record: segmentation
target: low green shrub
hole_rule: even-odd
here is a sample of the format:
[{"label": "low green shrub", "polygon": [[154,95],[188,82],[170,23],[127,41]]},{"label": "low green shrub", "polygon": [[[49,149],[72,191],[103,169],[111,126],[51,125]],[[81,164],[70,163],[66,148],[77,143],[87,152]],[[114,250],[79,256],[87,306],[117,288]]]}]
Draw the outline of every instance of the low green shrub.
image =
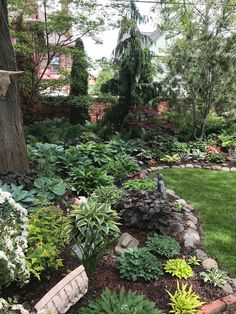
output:
[{"label": "low green shrub", "polygon": [[117,264],[120,272],[121,277],[127,279],[127,280],[138,281],[142,280],[149,281],[157,279],[163,274],[162,270],[162,266],[160,262],[155,258],[155,256],[148,252],[146,248],[130,248],[125,251],[117,260]]},{"label": "low green shrub", "polygon": [[226,160],[225,159],[221,154],[215,153],[211,153],[213,154],[207,154],[206,158],[209,162],[216,163],[222,163]]},{"label": "low green shrub", "polygon": [[226,284],[229,279],[229,278],[225,272],[224,271],[212,269],[213,270],[209,270],[200,273],[200,277],[202,278],[205,283],[209,283],[216,287],[218,287],[223,288],[225,284]]},{"label": "low green shrub", "polygon": [[112,185],[110,186],[103,186],[96,188],[92,194],[91,195],[91,199],[96,202],[98,203],[102,203],[106,204],[115,205],[119,203],[123,198],[122,195],[122,191],[115,186],[116,185]]},{"label": "low green shrub", "polygon": [[200,260],[195,256],[191,256],[191,257],[187,259],[187,261],[188,265],[193,266],[197,266],[201,264],[201,260]]},{"label": "low green shrub", "polygon": [[156,189],[157,187],[155,180],[151,179],[145,180],[137,179],[133,179],[135,180],[129,180],[125,182],[124,181],[123,187],[125,190],[142,191],[152,191]]},{"label": "low green shrub", "polygon": [[188,289],[187,285],[182,284],[181,288],[179,285],[179,282],[177,282],[177,289],[174,294],[171,294],[168,290],[167,292],[170,297],[171,302],[168,304],[170,305],[172,309],[169,313],[180,314],[193,314],[197,312],[199,312],[199,308],[205,303],[200,301],[200,297],[195,293],[192,291],[192,287],[191,285]]},{"label": "low green shrub", "polygon": [[120,155],[116,155],[118,156],[114,156],[118,159],[116,160],[111,160],[105,167],[105,168],[110,175],[111,175],[116,179],[124,180],[127,176],[128,173],[133,173],[138,172],[140,171],[140,167],[135,160],[131,159],[131,157],[126,155],[124,156]]},{"label": "low green shrub", "polygon": [[148,239],[146,243],[146,246],[150,252],[156,255],[157,254],[165,256],[169,258],[173,257],[179,254],[180,250],[180,246],[178,242],[174,239],[168,236],[162,236],[157,234],[153,234],[155,235],[148,237]]},{"label": "low green shrub", "polygon": [[100,297],[95,300],[89,302],[88,306],[80,309],[80,314],[97,314],[101,313],[108,314],[162,314],[163,312],[155,308],[155,303],[145,299],[144,296],[135,293],[131,291],[125,292],[124,287],[117,293],[113,292],[108,289],[104,290]]},{"label": "low green shrub", "polygon": [[40,280],[41,273],[45,270],[52,268],[57,269],[62,266],[62,260],[60,257],[60,253],[63,248],[68,242],[69,238],[65,236],[64,229],[66,220],[61,210],[55,207],[45,207],[43,208],[36,208],[35,212],[29,215],[28,238],[28,250],[26,256],[27,266],[30,272],[36,277]]},{"label": "low green shrub", "polygon": [[161,159],[160,157],[160,161],[170,163],[180,162],[180,158],[178,154],[173,154],[175,155],[164,155]]},{"label": "low green shrub", "polygon": [[175,276],[179,278],[179,279],[183,279],[184,278],[186,280],[194,275],[192,269],[187,263],[184,259],[171,259],[166,262],[165,267],[164,267],[166,272],[172,274],[170,275]]},{"label": "low green shrub", "polygon": [[118,216],[117,212],[111,209],[110,205],[106,204],[100,204],[90,201],[90,202],[81,204],[79,207],[73,205],[69,214],[69,218],[65,230],[66,234],[70,234],[75,240],[80,250],[81,254],[80,262],[85,267],[86,271],[89,275],[94,272],[109,245],[119,236],[120,231],[118,227]]}]

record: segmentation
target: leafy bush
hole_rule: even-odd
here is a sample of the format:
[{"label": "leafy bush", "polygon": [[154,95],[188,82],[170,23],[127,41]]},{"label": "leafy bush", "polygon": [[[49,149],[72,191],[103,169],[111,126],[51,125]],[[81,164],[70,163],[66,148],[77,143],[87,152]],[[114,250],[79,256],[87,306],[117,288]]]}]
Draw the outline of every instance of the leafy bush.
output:
[{"label": "leafy bush", "polygon": [[25,253],[27,246],[27,232],[26,230],[28,225],[27,210],[20,205],[15,202],[10,193],[5,192],[0,189],[0,228],[1,232],[0,247],[0,285],[4,286],[8,286],[13,282],[17,282],[21,284],[27,283],[29,276],[29,272],[26,266]]},{"label": "leafy bush", "polygon": [[62,261],[59,256],[62,249],[68,241],[68,237],[65,237],[64,231],[66,218],[63,215],[62,211],[57,208],[53,207],[45,207],[43,208],[37,208],[34,213],[30,214],[29,219],[29,223],[28,230],[29,234],[28,239],[29,247],[26,255],[27,263],[28,268],[31,273],[40,280],[40,276],[42,272],[48,268],[53,268],[57,269],[62,265]]},{"label": "leafy bush", "polygon": [[122,278],[129,280],[136,281],[142,280],[146,281],[150,281],[158,278],[163,274],[162,270],[162,266],[160,262],[156,259],[154,255],[153,255],[144,248],[130,248],[125,251],[117,260],[117,264]]},{"label": "leafy bush", "polygon": [[171,259],[166,262],[165,267],[164,267],[166,272],[171,274],[172,276],[176,276],[180,279],[184,278],[185,279],[187,280],[188,278],[192,277],[193,274],[192,269],[187,263],[184,259]]},{"label": "leafy bush", "polygon": [[115,186],[116,185],[112,185],[110,186],[103,186],[99,187],[96,189],[94,191],[91,195],[91,199],[96,202],[98,203],[102,203],[106,204],[115,205],[121,201],[122,199],[122,191]]},{"label": "leafy bush", "polygon": [[156,254],[163,255],[169,258],[173,257],[179,254],[180,250],[180,246],[176,240],[168,236],[163,236],[156,234],[152,235],[154,236],[148,237],[146,244],[146,246],[151,253]]},{"label": "leafy bush", "polygon": [[108,289],[105,289],[100,297],[93,301],[89,302],[88,306],[80,309],[80,314],[97,314],[99,313],[110,314],[160,314],[163,312],[155,308],[155,303],[145,299],[144,296],[135,293],[131,291],[125,292],[124,287],[117,293],[113,292]]},{"label": "leafy bush", "polygon": [[104,204],[99,204],[90,201],[90,202],[81,204],[80,207],[73,206],[69,216],[69,218],[66,229],[66,233],[72,235],[80,249],[81,253],[81,262],[84,266],[88,274],[92,273],[105,253],[107,248],[118,236],[120,231],[118,227],[118,216],[117,212],[111,209],[110,205]]},{"label": "leafy bush", "polygon": [[124,180],[127,176],[128,173],[133,173],[138,172],[140,171],[140,167],[135,160],[132,159],[128,156],[116,155],[117,160],[111,160],[105,167],[106,171],[107,169],[108,174],[112,175],[116,179]]},{"label": "leafy bush", "polygon": [[219,138],[221,147],[224,148],[228,149],[233,145],[236,143],[236,139],[235,135],[223,134],[219,135],[218,138]]},{"label": "leafy bush", "polygon": [[188,265],[192,266],[196,266],[200,265],[201,260],[197,259],[197,257],[195,256],[191,256],[187,261]]},{"label": "leafy bush", "polygon": [[224,158],[221,154],[213,153],[211,154],[207,154],[207,160],[214,163],[223,163],[225,159]]},{"label": "leafy bush", "polygon": [[207,154],[206,152],[203,152],[199,149],[193,149],[191,153],[188,153],[187,158],[189,160],[195,162],[200,162],[206,160]]},{"label": "leafy bush", "polygon": [[103,169],[96,168],[92,166],[84,167],[81,166],[76,168],[72,168],[69,174],[70,178],[69,177],[69,181],[74,188],[77,192],[79,194],[88,195],[92,193],[96,188],[103,186],[108,186],[113,184],[112,178],[106,174],[108,173]]},{"label": "leafy bush", "polygon": [[160,157],[160,161],[161,161],[169,163],[179,162],[180,160],[180,158],[178,154],[173,154],[175,155],[164,155],[161,159]]},{"label": "leafy bush", "polygon": [[187,285],[182,284],[181,288],[180,289],[179,282],[177,282],[177,289],[174,294],[171,294],[168,290],[167,292],[170,297],[171,302],[168,304],[170,305],[172,309],[169,313],[182,314],[193,314],[199,311],[199,309],[204,303],[199,300],[200,298],[197,294],[192,291],[192,287],[191,285],[188,289]]},{"label": "leafy bush", "polygon": [[145,180],[133,179],[135,180],[130,180],[126,181],[123,185],[123,188],[127,190],[140,191],[152,191],[156,189],[157,187],[155,180],[151,179]]},{"label": "leafy bush", "polygon": [[218,287],[223,288],[224,286],[227,282],[229,278],[225,272],[224,271],[212,269],[213,270],[209,270],[200,273],[200,277],[204,280],[203,281],[211,284],[214,286]]}]

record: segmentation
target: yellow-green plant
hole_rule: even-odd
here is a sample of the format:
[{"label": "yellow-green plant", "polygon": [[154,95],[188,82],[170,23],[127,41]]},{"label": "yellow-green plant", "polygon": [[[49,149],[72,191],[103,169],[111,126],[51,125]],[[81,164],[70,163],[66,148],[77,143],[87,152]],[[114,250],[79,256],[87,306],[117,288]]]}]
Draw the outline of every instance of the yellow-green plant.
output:
[{"label": "yellow-green plant", "polygon": [[189,257],[187,261],[188,265],[193,266],[197,266],[201,264],[201,260],[199,259],[195,256],[190,256],[192,257]]},{"label": "yellow-green plant", "polygon": [[178,154],[173,154],[175,155],[164,155],[161,159],[160,157],[160,161],[167,162],[167,163],[178,162],[180,161],[180,158]]},{"label": "yellow-green plant", "polygon": [[192,285],[188,287],[187,284],[182,284],[181,288],[178,281],[177,283],[177,289],[174,294],[172,294],[168,291],[166,290],[170,298],[171,303],[167,303],[171,306],[172,310],[171,309],[170,313],[181,314],[193,314],[199,311],[199,308],[205,303],[200,301],[200,297],[195,293],[192,290]]},{"label": "yellow-green plant", "polygon": [[187,263],[184,259],[171,259],[166,262],[165,267],[164,267],[166,272],[172,274],[170,275],[175,276],[179,278],[179,279],[183,279],[183,278],[187,280],[188,278],[192,277],[193,273],[192,269]]}]

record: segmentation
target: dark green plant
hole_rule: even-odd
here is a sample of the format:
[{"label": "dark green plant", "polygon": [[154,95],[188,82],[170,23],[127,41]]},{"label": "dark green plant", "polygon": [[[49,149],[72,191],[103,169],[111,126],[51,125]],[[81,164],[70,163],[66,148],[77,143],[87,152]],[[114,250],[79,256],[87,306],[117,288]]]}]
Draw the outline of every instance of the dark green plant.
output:
[{"label": "dark green plant", "polygon": [[63,212],[59,209],[54,207],[46,207],[42,208],[36,208],[35,212],[29,215],[28,238],[28,250],[26,256],[27,266],[30,272],[36,277],[40,280],[41,273],[45,270],[52,268],[57,269],[63,265],[60,257],[60,253],[63,248],[68,242],[69,238],[65,235],[64,231],[66,218],[63,216]]},{"label": "dark green plant", "polygon": [[117,212],[111,209],[110,205],[106,204],[100,204],[90,201],[90,202],[81,204],[79,207],[73,205],[69,215],[68,223],[65,231],[73,237],[79,247],[81,254],[80,261],[84,266],[88,274],[93,273],[101,259],[104,255],[108,247],[119,235],[120,231],[118,227],[118,216]]},{"label": "dark green plant", "polygon": [[74,189],[76,190],[78,194],[88,195],[92,193],[96,188],[103,186],[108,186],[113,184],[112,177],[108,176],[106,171],[102,169],[91,166],[85,167],[81,166],[76,168],[72,168],[70,172],[69,173],[69,181]]},{"label": "dark green plant", "polygon": [[110,186],[103,186],[96,188],[92,194],[91,195],[91,199],[96,202],[99,203],[103,203],[112,205],[116,205],[118,203],[123,199],[122,195],[122,191],[115,186],[116,185],[112,185]]},{"label": "dark green plant", "polygon": [[135,180],[130,180],[126,181],[123,185],[123,188],[127,190],[140,191],[152,191],[156,189],[156,183],[155,181],[151,179],[145,180],[137,179],[133,179]]},{"label": "dark green plant", "polygon": [[202,278],[205,283],[209,283],[216,287],[218,287],[223,288],[225,284],[226,284],[229,279],[229,278],[225,272],[220,270],[211,269],[200,273],[200,277]]},{"label": "dark green plant", "polygon": [[178,242],[174,239],[168,236],[162,236],[157,234],[153,234],[155,235],[148,237],[148,239],[146,243],[146,246],[150,252],[156,255],[157,254],[165,256],[169,258],[173,257],[179,254],[180,250],[180,246]]},{"label": "dark green plant", "polygon": [[170,275],[175,276],[179,278],[179,279],[183,279],[184,278],[186,280],[194,275],[192,269],[187,263],[184,259],[171,259],[166,262],[165,267],[164,267],[166,272],[172,274]]},{"label": "dark green plant", "polygon": [[126,156],[118,155],[114,157],[118,160],[111,160],[105,167],[105,168],[110,175],[111,175],[116,179],[124,180],[127,176],[128,173],[133,173],[138,172],[140,171],[140,167],[135,160],[131,159],[130,156]]},{"label": "dark green plant", "polygon": [[172,309],[169,313],[180,314],[193,314],[199,312],[199,308],[205,303],[200,301],[200,298],[197,294],[192,291],[192,287],[191,285],[188,289],[187,283],[186,285],[182,284],[181,288],[178,281],[177,283],[177,289],[174,294],[171,294],[168,290],[167,292],[170,298],[171,303],[170,301],[169,305],[170,305]]},{"label": "dark green plant", "polygon": [[215,163],[222,163],[226,160],[224,158],[221,154],[213,153],[209,154],[211,153],[207,154],[207,157],[206,157],[208,161]]},{"label": "dark green plant", "polygon": [[100,313],[109,314],[161,314],[164,313],[155,307],[155,303],[145,299],[144,296],[135,293],[131,291],[126,292],[124,288],[122,288],[118,293],[110,291],[109,289],[105,289],[100,297],[95,300],[89,302],[88,306],[80,309],[80,314],[96,314]]},{"label": "dark green plant", "polygon": [[145,248],[130,248],[125,251],[117,260],[117,265],[119,269],[121,277],[128,280],[137,281],[149,281],[157,279],[163,274],[162,270],[162,266],[160,262]]}]

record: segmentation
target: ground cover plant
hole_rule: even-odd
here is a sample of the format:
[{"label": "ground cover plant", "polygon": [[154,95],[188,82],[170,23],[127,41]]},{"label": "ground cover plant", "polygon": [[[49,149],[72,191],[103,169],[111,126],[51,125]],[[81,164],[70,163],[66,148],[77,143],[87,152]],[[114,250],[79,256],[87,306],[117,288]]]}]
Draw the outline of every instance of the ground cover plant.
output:
[{"label": "ground cover plant", "polygon": [[147,242],[146,241],[146,246],[150,252],[154,253],[152,254],[157,254],[165,256],[169,258],[173,257],[179,254],[180,252],[180,246],[178,242],[174,239],[168,236],[163,236],[156,234],[152,235],[154,236],[149,236]]},{"label": "ground cover plant", "polygon": [[204,237],[204,244],[210,256],[216,258],[221,268],[225,270],[230,274],[234,276],[236,275],[236,266],[235,264],[236,248],[234,244],[234,240],[236,237],[236,228],[235,230],[236,218],[235,212],[236,206],[236,173],[232,172],[212,171],[200,169],[167,169],[162,172],[164,176],[167,187],[176,191],[176,193],[192,204],[198,211],[202,222]]}]

